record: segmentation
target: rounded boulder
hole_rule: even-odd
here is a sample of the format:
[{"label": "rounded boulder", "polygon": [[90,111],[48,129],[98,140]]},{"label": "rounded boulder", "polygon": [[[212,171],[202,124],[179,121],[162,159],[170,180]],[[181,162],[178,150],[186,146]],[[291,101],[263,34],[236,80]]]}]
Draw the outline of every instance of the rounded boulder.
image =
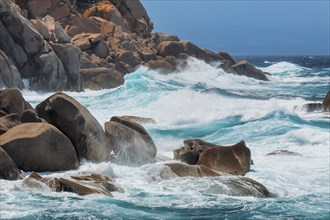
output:
[{"label": "rounded boulder", "polygon": [[75,169],[79,167],[79,162],[74,147],[70,141],[62,132],[52,125],[45,123],[24,123],[14,127],[1,136],[0,145],[8,154],[13,160],[19,168],[25,171],[47,172],[47,171],[51,172]]}]

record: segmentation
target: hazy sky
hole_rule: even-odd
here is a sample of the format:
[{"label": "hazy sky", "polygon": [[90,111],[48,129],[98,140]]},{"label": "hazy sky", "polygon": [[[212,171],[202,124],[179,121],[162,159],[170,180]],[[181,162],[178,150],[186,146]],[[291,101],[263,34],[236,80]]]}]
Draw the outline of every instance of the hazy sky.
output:
[{"label": "hazy sky", "polygon": [[154,31],[158,31],[170,34],[176,34],[182,39],[189,40],[203,48],[207,48],[218,51],[226,51],[234,55],[329,55],[330,46],[329,43],[329,20],[330,0],[272,0],[256,0],[252,1],[248,0],[243,1],[233,0],[141,0],[154,24]]}]

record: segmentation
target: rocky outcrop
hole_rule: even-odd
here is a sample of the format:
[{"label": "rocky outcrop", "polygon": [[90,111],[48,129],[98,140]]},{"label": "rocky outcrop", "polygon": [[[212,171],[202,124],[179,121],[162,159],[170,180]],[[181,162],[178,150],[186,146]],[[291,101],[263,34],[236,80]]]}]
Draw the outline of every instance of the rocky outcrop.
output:
[{"label": "rocky outcrop", "polygon": [[217,176],[220,176],[220,173],[209,168],[203,165],[189,165],[181,163],[166,163],[168,164],[164,164],[169,167],[173,173],[180,177],[185,177],[189,176],[196,177]]},{"label": "rocky outcrop", "polygon": [[179,160],[188,164],[193,165],[203,165],[209,168],[219,172],[224,172],[237,175],[244,175],[250,170],[251,162],[251,154],[250,150],[246,146],[244,140],[234,145],[230,146],[221,146],[217,145],[198,139],[194,139],[192,140],[184,140],[184,146],[174,151],[174,159]]},{"label": "rocky outcrop", "polygon": [[247,148],[244,141],[242,141],[234,145],[226,147],[215,147],[204,150],[200,155],[197,164],[200,165],[202,164],[212,169],[219,171],[237,175],[244,175],[250,171],[251,161],[251,153],[249,148]]},{"label": "rocky outcrop", "polygon": [[104,161],[110,159],[111,147],[108,142],[104,132],[101,126],[88,110],[78,102],[69,96],[63,93],[56,93],[45,100],[36,106],[36,111],[39,117],[44,119],[49,123],[55,126],[67,136],[75,147],[79,159],[85,159],[89,161],[98,162]]},{"label": "rocky outcrop", "polygon": [[275,155],[283,155],[298,156],[302,156],[302,155],[296,152],[294,152],[286,150],[276,150],[270,153],[266,154],[266,156]]},{"label": "rocky outcrop", "polygon": [[109,142],[112,147],[115,154],[113,161],[119,164],[134,166],[140,166],[147,163],[153,161],[156,155],[157,151],[156,147],[153,141],[145,129],[139,124],[132,121],[128,120],[118,117],[112,117],[110,121],[105,123],[105,131]]},{"label": "rocky outcrop", "polygon": [[15,163],[7,153],[7,152],[0,147],[0,179],[13,180],[15,180],[22,179],[22,175]]},{"label": "rocky outcrop", "polygon": [[24,110],[32,108],[28,102],[23,98],[22,94],[19,90],[15,89],[2,89],[4,90],[0,90],[0,110],[8,114],[17,113],[19,116],[19,118]]},{"label": "rocky outcrop", "polygon": [[322,111],[326,112],[330,112],[330,90],[329,90],[322,103]]},{"label": "rocky outcrop", "polygon": [[136,116],[128,115],[123,115],[125,116],[120,116],[121,119],[127,120],[140,124],[154,124],[157,122],[154,119],[150,118]]},{"label": "rocky outcrop", "polygon": [[20,118],[18,114],[17,113],[13,113],[2,117],[0,117],[0,135],[4,133],[15,126],[20,124]]},{"label": "rocky outcrop", "polygon": [[322,103],[318,102],[312,103],[307,103],[302,106],[301,109],[302,110],[306,112],[330,112],[330,90],[329,90],[324,99]]},{"label": "rocky outcrop", "polygon": [[[263,198],[267,198],[272,196],[266,187],[262,184],[250,178],[233,176],[227,174],[223,176],[220,175],[220,173],[207,167],[203,165],[190,165],[179,163],[168,163],[164,165],[169,168],[176,176],[181,177],[203,177],[218,176],[222,176],[217,179],[224,187],[224,189],[218,188],[211,191],[214,193],[219,189],[221,194],[228,194],[232,196],[251,196]],[[163,168],[162,173],[165,178],[173,178],[173,175],[167,172]]]},{"label": "rocky outcrop", "polygon": [[123,192],[123,189],[118,186],[115,182],[115,180],[107,176],[95,173],[85,173],[78,176],[63,177],[53,178],[45,178],[41,176],[36,172],[32,172],[29,177],[23,180],[23,185],[29,187],[38,188],[42,188],[42,184],[48,186],[52,191],[59,192],[68,192],[75,193],[82,196],[86,195],[95,194],[103,194],[108,196],[112,196],[111,192],[117,191],[119,192]]},{"label": "rocky outcrop", "polygon": [[34,171],[38,172],[70,170],[78,168],[79,164],[76,152],[70,140],[60,131],[52,125],[45,123],[23,123],[12,128],[2,135],[0,139],[0,145],[8,154],[19,168],[25,171]]},{"label": "rocky outcrop", "polygon": [[[167,73],[178,71],[189,57],[194,57],[223,69],[229,73],[248,76],[261,80],[268,80],[268,74],[257,69],[245,61],[237,62],[228,54],[224,52],[215,53],[206,49],[202,49],[188,41],[180,40],[177,36],[160,33],[152,33],[153,25],[145,9],[139,0],[78,1],[68,0],[64,1],[52,0],[16,0],[17,6],[9,0],[2,0],[0,4],[0,48],[3,52],[0,61],[5,64],[0,66],[0,87],[12,87],[23,88],[22,78],[28,79],[29,87],[34,90],[47,91],[82,91],[82,89],[95,89],[112,88],[122,85],[124,79],[119,76],[133,72],[141,65]],[[106,73],[97,68],[107,68]],[[85,75],[93,75],[92,79]]]}]

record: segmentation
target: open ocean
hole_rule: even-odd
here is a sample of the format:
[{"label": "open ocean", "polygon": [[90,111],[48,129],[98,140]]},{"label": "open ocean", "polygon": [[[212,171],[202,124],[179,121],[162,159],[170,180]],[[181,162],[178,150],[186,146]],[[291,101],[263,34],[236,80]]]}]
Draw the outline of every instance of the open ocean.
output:
[{"label": "open ocean", "polygon": [[[330,124],[329,115],[322,113],[305,113],[300,107],[309,102],[321,102],[330,88],[330,57],[246,57],[254,64],[263,70],[272,74],[271,81],[260,81],[242,76],[227,74],[222,71],[195,59],[191,59],[188,66],[177,73],[164,75],[142,68],[126,76],[124,85],[116,89],[75,93],[68,93],[85,106],[95,116],[102,126],[113,116],[134,115],[154,118],[158,123],[143,125],[152,137],[158,149],[158,155],[166,160],[136,168],[116,165],[109,162],[97,164],[84,162],[78,170],[63,172],[59,175],[67,175],[83,171],[93,171],[116,176],[117,183],[124,189],[124,193],[115,192],[112,197],[100,195],[80,196],[70,193],[57,193],[47,189],[35,189],[23,187],[21,181],[12,181],[0,180],[0,219],[51,219],[55,218],[72,219],[270,219],[330,219]],[[259,198],[252,195],[241,194],[231,187],[228,177],[180,178],[162,179],[160,175],[162,164],[173,159],[173,150],[181,147],[184,139],[199,138],[209,142],[221,145],[232,145],[243,139],[251,151],[254,166],[247,176],[265,185],[272,194],[272,198]],[[22,94],[34,107],[50,95],[26,90]],[[297,152],[303,156],[278,155],[274,156],[265,156],[275,150],[287,150]],[[55,176],[60,174],[47,173],[43,176]]]}]

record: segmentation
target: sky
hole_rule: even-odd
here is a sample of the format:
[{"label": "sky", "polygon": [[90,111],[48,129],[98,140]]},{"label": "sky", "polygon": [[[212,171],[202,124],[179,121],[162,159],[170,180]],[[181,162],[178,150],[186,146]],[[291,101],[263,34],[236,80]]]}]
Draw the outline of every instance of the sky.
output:
[{"label": "sky", "polygon": [[154,24],[154,32],[163,32],[169,34],[174,34],[185,40],[188,40],[203,48],[207,48],[216,51],[226,51],[233,55],[330,55],[329,16],[330,12],[330,0],[214,0],[141,0],[149,15]]}]

